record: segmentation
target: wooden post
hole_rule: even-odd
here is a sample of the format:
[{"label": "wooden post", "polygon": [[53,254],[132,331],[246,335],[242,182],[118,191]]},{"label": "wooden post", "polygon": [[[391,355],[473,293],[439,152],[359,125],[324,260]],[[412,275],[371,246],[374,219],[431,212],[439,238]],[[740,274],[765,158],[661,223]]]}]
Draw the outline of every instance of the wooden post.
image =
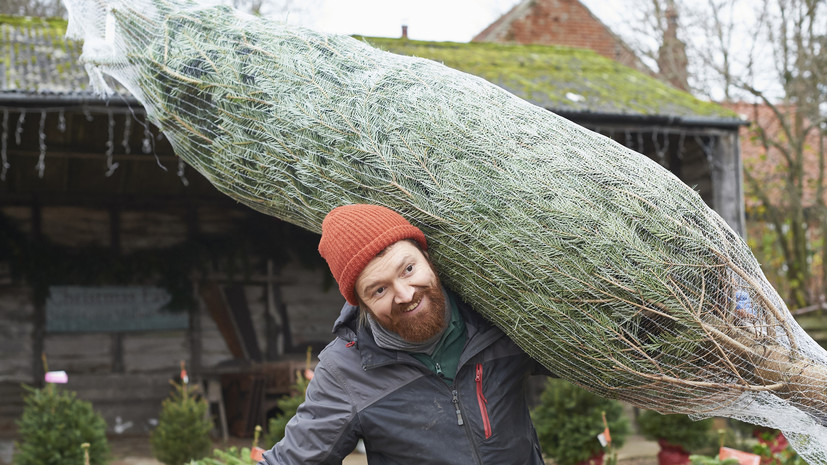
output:
[{"label": "wooden post", "polygon": [[[42,387],[44,384],[45,369],[43,365],[45,327],[46,323],[45,306],[45,301],[41,300],[36,294],[37,290],[33,290],[35,294],[33,299],[34,305],[32,339],[32,366],[33,386]],[[38,247],[42,240],[42,214],[39,200],[35,197],[32,201],[31,220],[32,218],[32,235],[34,246]]]},{"label": "wooden post", "polygon": [[277,285],[274,273],[274,265],[272,259],[267,259],[266,294],[265,323],[265,360],[277,360],[283,356],[284,352],[283,323],[276,304],[276,290],[274,289]]},{"label": "wooden post", "polygon": [[[192,289],[193,300],[194,304],[188,309],[189,322],[187,334],[190,352],[190,369],[194,377],[200,377],[202,370],[202,339],[201,316],[202,306],[200,297],[199,280],[193,269],[190,278]],[[188,233],[188,240],[194,240],[199,232],[198,215],[197,206],[191,205],[187,211],[186,221]]]},{"label": "wooden post", "polygon": [[[121,253],[121,239],[120,210],[117,205],[112,205],[109,209],[110,247],[110,251],[114,257]],[[124,373],[125,369],[123,344],[124,334],[121,332],[113,332],[111,335],[111,373]]]}]

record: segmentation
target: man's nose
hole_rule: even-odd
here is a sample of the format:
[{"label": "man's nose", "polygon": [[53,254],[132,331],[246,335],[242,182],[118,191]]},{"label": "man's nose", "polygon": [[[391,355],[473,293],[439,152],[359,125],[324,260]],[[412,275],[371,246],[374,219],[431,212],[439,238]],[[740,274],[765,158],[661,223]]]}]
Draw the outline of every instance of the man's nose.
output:
[{"label": "man's nose", "polygon": [[411,301],[415,292],[414,287],[407,283],[403,281],[399,281],[394,283],[394,298],[397,303],[406,303]]}]

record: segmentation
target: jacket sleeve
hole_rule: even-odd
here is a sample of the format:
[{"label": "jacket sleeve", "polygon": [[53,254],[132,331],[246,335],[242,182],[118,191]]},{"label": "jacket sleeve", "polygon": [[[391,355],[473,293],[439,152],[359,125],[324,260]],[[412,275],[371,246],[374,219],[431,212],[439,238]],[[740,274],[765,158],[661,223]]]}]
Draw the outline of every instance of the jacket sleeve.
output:
[{"label": "jacket sleeve", "polygon": [[271,449],[263,454],[263,460],[258,465],[305,464],[339,464],[355,447],[359,436],[355,409],[348,394],[345,380],[339,379],[337,370],[320,362],[307,389],[305,402],[299,407],[296,414],[288,423],[285,430],[285,437]]}]

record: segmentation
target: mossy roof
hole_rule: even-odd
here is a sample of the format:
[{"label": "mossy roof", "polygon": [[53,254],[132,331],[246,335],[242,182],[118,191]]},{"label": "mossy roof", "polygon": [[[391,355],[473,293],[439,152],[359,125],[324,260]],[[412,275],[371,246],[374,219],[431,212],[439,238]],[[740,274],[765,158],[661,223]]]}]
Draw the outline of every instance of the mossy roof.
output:
[{"label": "mossy roof", "polygon": [[79,60],[82,44],[76,41],[65,39],[66,20],[0,15],[0,92],[7,93],[39,94],[70,93],[86,92],[89,87],[89,77]]},{"label": "mossy roof", "polygon": [[[555,111],[618,115],[646,115],[685,118],[738,119],[734,113],[716,104],[700,100],[687,93],[675,89],[646,75],[587,50],[553,46],[479,43],[430,42],[380,38],[360,38],[381,49],[396,53],[432,59],[459,70],[482,77],[535,104]],[[91,94],[89,78],[79,59],[83,44],[65,38],[66,20],[0,15],[0,93],[30,95],[57,94]]]},{"label": "mossy roof", "polygon": [[366,37],[361,38],[376,47],[390,52],[435,60],[453,68],[479,76],[533,103],[548,109],[561,112],[737,120],[735,113],[717,104],[701,100],[638,71],[606,58],[590,50],[558,46],[509,44],[482,42],[460,43],[415,41],[411,40]]}]

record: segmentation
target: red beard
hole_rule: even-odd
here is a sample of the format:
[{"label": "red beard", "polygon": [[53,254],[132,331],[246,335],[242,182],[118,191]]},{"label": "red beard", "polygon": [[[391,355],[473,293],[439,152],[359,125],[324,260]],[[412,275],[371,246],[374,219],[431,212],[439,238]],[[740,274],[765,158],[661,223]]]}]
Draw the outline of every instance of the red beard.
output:
[{"label": "red beard", "polygon": [[[387,320],[379,320],[374,313],[373,318],[386,329],[399,335],[403,340],[414,343],[424,342],[432,338],[444,330],[446,326],[446,310],[445,295],[437,278],[430,286],[417,289],[411,301],[404,304],[394,304],[391,310],[391,317]],[[428,305],[413,315],[408,315],[403,312],[412,302],[420,301],[423,297],[427,297]]]}]

